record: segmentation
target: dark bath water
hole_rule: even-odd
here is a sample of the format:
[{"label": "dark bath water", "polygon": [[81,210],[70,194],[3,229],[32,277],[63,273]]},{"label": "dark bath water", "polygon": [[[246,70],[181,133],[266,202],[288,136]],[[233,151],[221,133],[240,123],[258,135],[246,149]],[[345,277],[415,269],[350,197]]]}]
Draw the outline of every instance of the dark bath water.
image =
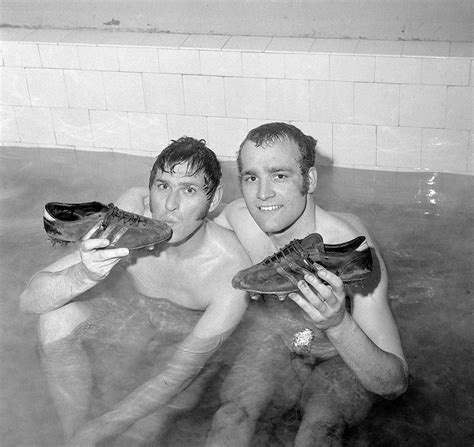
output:
[{"label": "dark bath water", "polygon": [[[364,423],[348,435],[347,445],[355,446],[472,446],[474,439],[473,321],[474,177],[434,173],[397,173],[343,169],[321,166],[316,196],[319,204],[330,210],[353,212],[363,219],[379,243],[390,274],[390,299],[398,323],[411,373],[410,388],[399,400],[380,403]],[[1,153],[1,234],[1,353],[0,438],[4,447],[59,446],[63,442],[57,414],[50,397],[37,352],[36,325],[38,316],[21,314],[18,309],[18,297],[33,273],[58,257],[61,252],[51,248],[42,228],[43,205],[49,201],[80,202],[97,200],[108,203],[131,185],[147,185],[151,159],[126,155],[22,148],[2,148]],[[209,425],[200,412],[178,419],[168,442],[170,446],[194,446],[200,444]],[[297,424],[297,417],[293,414],[267,428],[263,444],[271,446],[290,446]],[[239,195],[234,164],[224,164],[224,200],[228,202]]]}]

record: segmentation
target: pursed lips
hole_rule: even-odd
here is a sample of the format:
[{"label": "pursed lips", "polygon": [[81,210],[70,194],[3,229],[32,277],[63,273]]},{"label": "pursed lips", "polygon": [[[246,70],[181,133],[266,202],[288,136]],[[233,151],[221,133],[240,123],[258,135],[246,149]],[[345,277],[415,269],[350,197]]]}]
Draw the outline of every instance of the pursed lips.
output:
[{"label": "pursed lips", "polygon": [[164,217],[158,219],[170,225],[172,225],[177,223],[180,222],[176,219]]}]

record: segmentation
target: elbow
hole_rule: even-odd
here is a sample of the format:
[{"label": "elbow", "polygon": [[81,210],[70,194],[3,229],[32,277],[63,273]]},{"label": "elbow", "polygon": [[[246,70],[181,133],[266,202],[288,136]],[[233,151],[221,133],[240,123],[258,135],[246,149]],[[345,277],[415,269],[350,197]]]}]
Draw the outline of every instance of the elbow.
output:
[{"label": "elbow", "polygon": [[30,313],[29,306],[28,292],[26,288],[21,294],[19,300],[19,308],[21,312],[26,313]]},{"label": "elbow", "polygon": [[19,308],[22,313],[33,314],[41,314],[42,312],[35,305],[36,300],[34,300],[32,296],[29,292],[27,288],[20,296],[19,303]]},{"label": "elbow", "polygon": [[25,290],[20,296],[19,304],[19,308],[22,313],[35,313],[32,308],[31,305],[28,292]]},{"label": "elbow", "polygon": [[408,381],[406,377],[404,375],[404,377],[395,383],[392,384],[385,392],[381,394],[381,397],[387,400],[393,400],[404,394],[408,387]]},{"label": "elbow", "polygon": [[384,391],[380,394],[384,399],[391,400],[395,399],[405,393],[408,387],[408,374],[407,370],[404,366],[400,364],[399,371],[395,374],[387,385]]}]

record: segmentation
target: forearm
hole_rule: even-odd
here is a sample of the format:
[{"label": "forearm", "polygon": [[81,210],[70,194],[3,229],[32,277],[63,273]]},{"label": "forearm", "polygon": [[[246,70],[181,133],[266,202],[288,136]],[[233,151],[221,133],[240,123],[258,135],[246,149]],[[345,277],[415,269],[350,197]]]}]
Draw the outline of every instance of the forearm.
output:
[{"label": "forearm", "polygon": [[78,263],[60,271],[55,272],[43,271],[39,272],[33,276],[28,285],[20,297],[20,309],[24,312],[42,314],[63,306],[73,299],[96,285],[98,281],[91,279],[82,263]]},{"label": "forearm", "polygon": [[171,387],[162,375],[155,377],[133,392],[126,398],[113,410],[104,414],[95,421],[96,429],[100,434],[99,438],[104,439],[121,433],[137,421],[159,409],[162,408],[190,383],[197,373],[192,375],[188,375],[187,380],[180,381],[180,387],[173,383]]},{"label": "forearm", "polygon": [[407,384],[407,377],[402,360],[394,354],[384,351],[374,344],[368,336],[361,329],[349,313],[346,313],[341,323],[326,330],[327,335],[347,365],[354,373],[364,387],[369,391],[387,398],[394,398],[401,394],[405,391]]},{"label": "forearm", "polygon": [[96,430],[99,440],[121,433],[138,420],[166,405],[186,387],[190,384],[193,379],[197,376],[207,361],[219,347],[228,334],[221,334],[212,338],[202,339],[192,336],[188,337],[179,347],[173,357],[162,372],[138,388],[121,401],[115,409],[103,415],[93,422],[94,426],[91,430]]}]

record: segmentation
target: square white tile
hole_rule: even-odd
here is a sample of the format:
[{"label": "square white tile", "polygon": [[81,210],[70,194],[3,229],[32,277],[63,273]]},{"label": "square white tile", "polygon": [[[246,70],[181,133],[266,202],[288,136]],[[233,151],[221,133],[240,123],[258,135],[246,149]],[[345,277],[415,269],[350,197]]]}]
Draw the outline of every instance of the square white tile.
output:
[{"label": "square white tile", "polygon": [[50,108],[34,107],[15,107],[14,109],[20,135],[20,141],[24,143],[56,145],[56,141]]},{"label": "square white tile", "polygon": [[43,68],[53,68],[76,69],[80,67],[77,46],[73,45],[51,44],[39,44],[38,47],[41,60],[41,64]]},{"label": "square white tile", "polygon": [[350,82],[326,81],[310,81],[310,120],[317,122],[340,123],[352,123],[354,119],[354,83]]},{"label": "square white tile", "polygon": [[68,103],[64,75],[62,70],[58,69],[47,69],[29,68],[25,70],[32,106],[43,107],[69,107]]},{"label": "square white tile", "polygon": [[72,108],[82,108],[94,110],[105,110],[106,108],[104,84],[103,83],[103,73],[99,71],[75,70],[65,70],[64,73],[65,82],[69,106]]},{"label": "square white tile", "polygon": [[185,110],[184,105],[184,89],[182,76],[177,74],[158,74],[144,73],[142,76],[146,111],[156,113],[184,114]]},{"label": "square white tile", "polygon": [[224,84],[227,116],[232,117],[263,118],[267,118],[266,91],[266,83],[264,79],[258,78],[246,78],[230,77],[224,79]]},{"label": "square white tile", "polygon": [[21,68],[11,67],[0,67],[0,83],[1,87],[0,94],[0,103],[3,105],[10,105],[27,106],[31,105],[30,97],[25,70]]},{"label": "square white tile", "polygon": [[219,116],[224,117],[225,113],[224,82],[222,77],[183,75],[184,87],[184,92],[185,110],[187,115]]},{"label": "square white tile", "polygon": [[354,83],[354,122],[361,124],[390,125],[394,126],[398,125],[399,111],[399,84],[369,83]]},{"label": "square white tile", "polygon": [[267,79],[267,110],[268,118],[276,120],[288,120],[309,121],[309,81],[299,80],[291,80]]},{"label": "square white tile", "polygon": [[377,126],[377,149],[376,153],[377,161],[377,166],[396,168],[400,167],[419,168],[421,165],[421,145],[422,135],[421,128],[398,127],[388,126]]},{"label": "square white tile", "polygon": [[125,111],[137,111],[135,112],[145,111],[145,105],[141,73],[113,72],[103,72],[103,78],[107,108],[108,110]]},{"label": "square white tile", "polygon": [[290,79],[325,80],[329,80],[329,55],[321,54],[285,54],[285,78]]},{"label": "square white tile", "polygon": [[446,101],[446,86],[424,85],[419,84],[415,85],[400,85],[400,109],[399,126],[443,128],[445,125]]},{"label": "square white tile", "polygon": [[90,111],[90,117],[92,133],[95,147],[99,148],[130,149],[130,135],[128,121],[128,117],[126,112],[106,111]]},{"label": "square white tile", "polygon": [[150,150],[158,153],[169,144],[167,120],[165,114],[139,113],[131,112],[128,114],[131,142],[131,149],[141,151],[146,150]]},{"label": "square white tile", "polygon": [[88,111],[83,109],[73,109],[53,108],[51,111],[56,137],[57,143],[59,145],[70,145],[78,147],[88,147],[93,145],[90,121]]},{"label": "square white tile", "polygon": [[448,171],[453,172],[467,172],[469,149],[469,131],[463,131],[440,129],[423,129],[422,142],[422,157],[421,164],[422,168],[428,168],[432,170]]},{"label": "square white tile", "polygon": [[369,166],[376,166],[376,126],[344,124],[333,124],[333,159],[335,165],[346,166],[360,165]]},{"label": "square white tile", "polygon": [[373,82],[375,73],[375,57],[371,56],[357,56],[335,55],[330,55],[330,79],[332,80],[358,82]]}]

